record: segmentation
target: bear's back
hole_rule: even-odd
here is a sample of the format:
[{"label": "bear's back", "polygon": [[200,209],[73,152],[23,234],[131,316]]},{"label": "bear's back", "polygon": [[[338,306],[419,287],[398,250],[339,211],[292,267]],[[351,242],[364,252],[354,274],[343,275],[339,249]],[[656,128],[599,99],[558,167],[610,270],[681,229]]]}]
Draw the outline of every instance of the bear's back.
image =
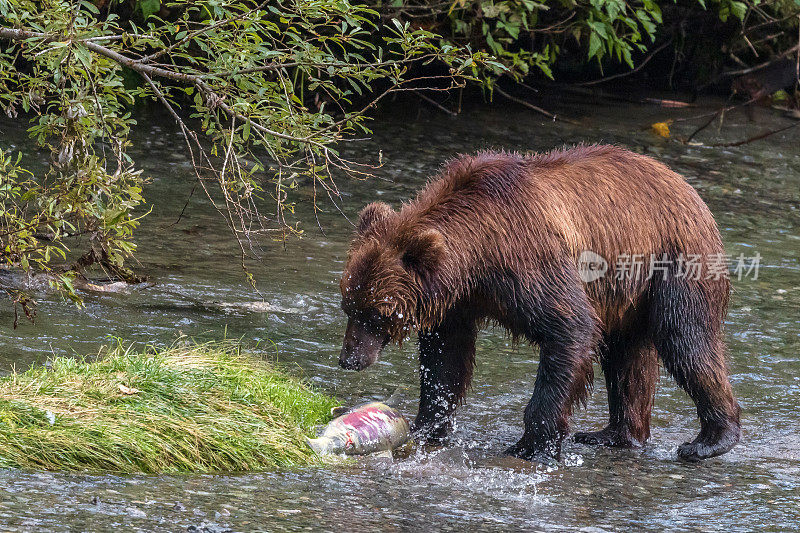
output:
[{"label": "bear's back", "polygon": [[679,175],[657,160],[614,146],[593,144],[531,157],[529,198],[544,211],[543,217],[558,230],[574,253],[592,250],[612,260],[619,254],[707,254],[722,251],[721,240],[711,212],[693,188]]},{"label": "bear's back", "polygon": [[575,147],[528,156],[505,152],[482,152],[453,160],[401,211],[407,226],[435,226],[447,232],[448,226],[466,227],[478,238],[482,229],[489,233],[486,237],[495,240],[500,232],[515,231],[522,240],[528,232],[531,240],[557,236],[576,256],[584,250],[606,253],[613,259],[619,254],[682,253],[705,253],[721,251],[721,241],[710,211],[692,187],[665,165],[651,158],[612,145],[580,145]]},{"label": "bear's back", "polygon": [[[722,243],[711,212],[691,186],[665,165],[651,158],[609,145],[582,146],[528,156],[503,152],[483,152],[453,160],[419,194],[416,199],[403,207],[391,233],[412,234],[433,227],[442,233],[450,251],[451,271],[462,272],[465,279],[484,276],[488,271],[533,272],[566,254],[576,265],[582,252],[589,251],[604,257],[610,268],[632,258],[648,263],[651,257],[676,261],[679,257],[701,256],[703,262],[723,252]],[[635,301],[648,285],[644,278],[621,281],[607,276],[587,288],[599,315],[610,321],[609,311],[618,307],[619,300]]]}]

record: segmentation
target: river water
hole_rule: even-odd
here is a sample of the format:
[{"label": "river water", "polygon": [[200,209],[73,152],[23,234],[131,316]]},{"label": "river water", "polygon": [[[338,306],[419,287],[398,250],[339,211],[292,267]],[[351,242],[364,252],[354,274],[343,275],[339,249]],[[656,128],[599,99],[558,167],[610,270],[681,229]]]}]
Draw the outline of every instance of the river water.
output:
[{"label": "river water", "polygon": [[[740,139],[789,123],[772,111],[756,110],[755,121],[738,112],[728,113],[721,131],[714,125],[696,137],[704,145],[687,145],[657,137],[647,127],[655,121],[703,113],[721,104],[709,101],[694,109],[672,110],[636,104],[562,100],[553,109],[581,119],[583,126],[551,122],[520,107],[482,107],[451,119],[428,109],[389,110],[373,123],[374,136],[346,147],[348,156],[375,161],[381,149],[384,163],[375,180],[364,183],[339,179],[345,213],[352,218],[363,205],[378,198],[396,205],[413,194],[447,157],[481,148],[540,150],[580,142],[613,142],[659,157],[685,176],[715,212],[729,254],[761,255],[758,278],[734,279],[734,294],[726,328],[734,390],[742,406],[743,442],[727,455],[695,465],[677,461],[676,447],[696,434],[699,428],[690,399],[662,372],[654,408],[652,440],[637,450],[596,449],[567,443],[563,465],[547,468],[499,455],[521,435],[522,411],[532,391],[537,362],[535,351],[526,346],[513,347],[501,330],[487,330],[480,336],[474,385],[458,416],[452,445],[439,450],[417,451],[393,461],[368,458],[347,465],[243,475],[197,476],[109,476],[0,470],[0,528],[6,530],[242,531],[263,530],[562,530],[603,531],[620,530],[785,531],[800,528],[800,219],[800,128],[733,148],[711,148],[707,144]],[[345,320],[339,308],[338,283],[352,227],[330,204],[323,204],[322,233],[309,215],[310,193],[301,189],[299,210],[305,214],[303,239],[267,247],[264,260],[253,267],[264,298],[277,310],[256,313],[245,304],[261,300],[244,283],[234,245],[220,217],[195,193],[182,220],[173,225],[194,184],[178,131],[157,115],[144,115],[134,137],[134,157],[153,180],[146,192],[154,207],[138,235],[140,265],[136,269],[151,276],[155,286],[126,294],[86,295],[86,306],[79,310],[49,293],[38,294],[40,319],[13,330],[10,306],[0,304],[0,368],[23,368],[52,354],[94,353],[113,337],[165,346],[182,334],[202,339],[235,338],[278,361],[346,404],[388,397],[399,385],[410,388],[401,410],[413,416],[418,391],[414,342],[386,350],[380,362],[360,373],[347,372],[336,366]],[[603,428],[608,413],[600,369],[590,405],[574,416],[574,430]],[[0,142],[34,155],[19,124],[0,123]],[[688,135],[702,120],[673,123],[673,133]]]}]

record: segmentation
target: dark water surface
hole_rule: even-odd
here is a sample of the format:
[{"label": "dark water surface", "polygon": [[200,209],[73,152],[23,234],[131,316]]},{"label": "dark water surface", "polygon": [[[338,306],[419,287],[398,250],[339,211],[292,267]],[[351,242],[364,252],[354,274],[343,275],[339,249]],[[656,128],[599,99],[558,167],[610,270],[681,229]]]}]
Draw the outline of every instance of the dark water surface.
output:
[{"label": "dark water surface", "polygon": [[[512,347],[501,330],[488,330],[480,336],[474,387],[459,412],[453,446],[390,461],[368,458],[353,464],[330,468],[228,476],[108,476],[0,471],[0,530],[52,530],[184,531],[193,526],[207,531],[294,530],[504,530],[508,529],[605,531],[618,530],[785,531],[800,528],[800,268],[800,129],[732,149],[666,142],[646,130],[650,123],[673,116],[697,114],[712,107],[679,111],[633,105],[566,102],[561,111],[585,118],[585,127],[550,122],[521,108],[493,107],[449,119],[425,109],[383,117],[373,123],[374,138],[346,147],[353,157],[375,158],[380,148],[385,163],[378,179],[365,185],[341,180],[345,212],[352,216],[367,202],[379,199],[395,204],[411,196],[447,156],[480,148],[540,150],[578,142],[613,142],[662,158],[697,188],[716,216],[729,254],[761,255],[759,278],[736,281],[727,327],[733,386],[742,405],[743,443],[726,456],[694,465],[677,461],[675,447],[695,436],[699,428],[690,399],[662,372],[653,415],[653,439],[641,450],[609,450],[567,444],[564,465],[550,469],[499,456],[521,433],[522,411],[532,391],[537,356],[529,346]],[[247,344],[287,365],[345,403],[389,396],[398,385],[411,386],[403,411],[415,414],[417,383],[415,343],[388,349],[380,362],[362,373],[343,372],[336,364],[345,320],[339,309],[338,281],[352,227],[328,205],[322,217],[324,236],[307,217],[305,238],[269,248],[264,261],[253,268],[265,299],[280,310],[260,314],[238,304],[260,300],[243,282],[234,246],[221,219],[195,196],[184,219],[172,226],[193,185],[182,143],[172,126],[147,115],[136,134],[134,156],[154,180],[146,192],[155,208],[138,235],[140,268],[158,284],[126,295],[87,295],[84,309],[77,309],[48,294],[40,294],[40,321],[13,329],[10,306],[0,304],[0,369],[42,362],[49,354],[94,353],[113,336],[144,343],[170,344],[180,333],[207,340],[241,336]],[[763,110],[753,124],[742,114],[730,113],[720,134],[714,126],[697,138],[707,144],[743,138],[788,122]],[[574,416],[574,429],[602,428],[606,419],[605,393],[600,372],[589,407]],[[0,123],[1,145],[27,146],[18,125]],[[673,131],[686,136],[696,122],[673,124]],[[308,212],[310,193],[303,191],[300,209]]]}]

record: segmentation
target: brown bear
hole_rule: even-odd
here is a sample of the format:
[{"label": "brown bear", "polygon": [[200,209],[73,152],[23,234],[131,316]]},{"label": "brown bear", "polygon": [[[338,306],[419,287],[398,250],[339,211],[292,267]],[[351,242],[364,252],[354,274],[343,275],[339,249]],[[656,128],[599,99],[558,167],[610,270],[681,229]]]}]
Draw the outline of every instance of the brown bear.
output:
[{"label": "brown bear", "polygon": [[[417,196],[398,211],[381,202],[363,208],[341,281],[342,307],[349,318],[339,362],[346,369],[360,370],[375,362],[385,344],[419,332],[421,396],[413,431],[421,441],[438,441],[447,435],[455,408],[464,399],[473,371],[477,331],[489,321],[503,326],[515,337],[539,346],[540,360],[532,396],[524,412],[524,436],[506,452],[524,458],[558,459],[574,406],[585,402],[593,381],[593,359],[598,358],[607,384],[610,416],[608,426],[601,431],[575,434],[577,442],[622,447],[639,446],[651,436],[649,424],[658,372],[658,358],[696,405],[702,429],[696,439],[679,447],[679,457],[696,461],[729,451],[740,440],[739,408],[729,381],[722,330],[730,289],[721,238],[710,211],[692,187],[662,163],[615,146],[581,146],[534,155],[487,151],[453,160]],[[607,265],[609,271],[580,269],[587,252]],[[627,264],[644,268],[619,268]]]}]

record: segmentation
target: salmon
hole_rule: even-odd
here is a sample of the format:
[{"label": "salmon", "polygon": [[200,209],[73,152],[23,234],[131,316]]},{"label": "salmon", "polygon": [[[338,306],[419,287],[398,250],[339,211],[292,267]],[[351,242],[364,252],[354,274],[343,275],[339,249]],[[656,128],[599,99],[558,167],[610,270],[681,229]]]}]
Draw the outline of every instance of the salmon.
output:
[{"label": "salmon", "polygon": [[351,410],[333,420],[327,425],[318,438],[305,440],[316,453],[321,455],[328,454],[364,455],[379,452],[390,451],[404,444],[410,438],[410,425],[406,418],[396,409],[382,402],[371,402]]}]

